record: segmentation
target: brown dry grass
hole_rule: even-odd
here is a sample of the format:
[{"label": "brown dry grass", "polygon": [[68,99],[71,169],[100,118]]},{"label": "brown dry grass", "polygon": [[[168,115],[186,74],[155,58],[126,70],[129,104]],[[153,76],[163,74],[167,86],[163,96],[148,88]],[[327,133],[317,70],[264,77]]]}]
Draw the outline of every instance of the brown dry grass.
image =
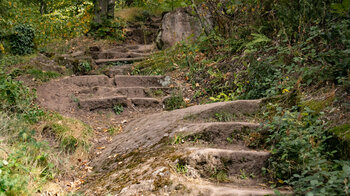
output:
[{"label": "brown dry grass", "polygon": [[127,22],[134,22],[136,19],[136,17],[141,16],[144,9],[136,7],[132,7],[130,8],[126,8],[119,10],[118,9],[115,13],[116,17],[118,17]]}]

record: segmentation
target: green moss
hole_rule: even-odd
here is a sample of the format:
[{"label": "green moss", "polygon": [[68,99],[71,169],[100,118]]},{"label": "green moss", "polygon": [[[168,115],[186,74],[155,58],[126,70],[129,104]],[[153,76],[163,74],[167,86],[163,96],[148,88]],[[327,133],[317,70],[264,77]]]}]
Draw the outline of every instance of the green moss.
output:
[{"label": "green moss", "polygon": [[314,111],[316,112],[314,113],[319,113],[324,110],[324,109],[332,104],[334,100],[334,97],[330,97],[324,100],[312,100],[306,101],[301,103],[301,107],[303,108],[307,108],[306,107]]}]

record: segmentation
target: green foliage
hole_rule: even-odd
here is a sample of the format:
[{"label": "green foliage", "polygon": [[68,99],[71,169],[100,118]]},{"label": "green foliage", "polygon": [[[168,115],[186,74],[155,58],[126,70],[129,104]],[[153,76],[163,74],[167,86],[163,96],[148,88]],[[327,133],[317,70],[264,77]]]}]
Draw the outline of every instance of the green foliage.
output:
[{"label": "green foliage", "polygon": [[273,179],[293,185],[296,194],[305,195],[318,195],[322,194],[333,195],[341,195],[346,194],[349,186],[349,168],[350,162],[346,161],[337,161],[332,158],[335,152],[328,151],[328,142],[331,137],[327,132],[326,123],[320,119],[320,116],[307,108],[299,113],[296,109],[286,110],[282,108],[277,108],[277,113],[272,116],[267,112],[264,116],[268,117],[268,121],[264,125],[264,129],[270,131],[270,136],[266,141],[272,145],[272,155],[269,159],[269,166],[267,171]]},{"label": "green foliage", "polygon": [[104,19],[102,21],[104,22],[100,23],[96,23],[92,22],[91,26],[91,30],[89,32],[90,35],[97,38],[108,39],[117,40],[115,41],[120,41],[124,39],[124,35],[123,30],[124,24],[118,20],[118,21],[110,19]]},{"label": "green foliage", "polygon": [[[90,30],[90,22],[92,18],[91,9],[93,7],[91,1],[72,0],[38,1],[16,0],[11,1],[2,1],[2,3],[6,9],[6,12],[0,12],[0,41],[8,39],[12,33],[11,31],[15,26],[25,24],[30,24],[35,31],[35,45],[39,48],[53,40],[59,40],[85,34]],[[47,8],[44,14],[40,13],[41,6],[39,2],[44,2]],[[6,50],[10,51],[10,48],[4,44]]]},{"label": "green foliage", "polygon": [[15,55],[23,55],[30,54],[34,52],[35,45],[34,44],[34,39],[35,35],[33,27],[29,25],[24,24],[20,24],[16,26],[15,25],[13,32],[13,33],[9,38],[9,42],[11,49],[11,53]]},{"label": "green foliage", "polygon": [[0,165],[0,194],[13,195],[22,195],[26,193],[27,192],[27,188],[26,187],[28,182],[28,178],[27,176],[21,174],[25,173],[25,167],[19,162],[18,161],[15,155],[11,155],[7,160],[1,160]]},{"label": "green foliage", "polygon": [[4,73],[0,71],[0,104],[1,102],[0,110],[24,113],[28,110],[31,105],[34,99],[34,95],[27,87],[23,86],[21,82],[12,79],[11,77]]},{"label": "green foliage", "polygon": [[219,170],[216,168],[214,168],[212,173],[214,173],[211,176],[212,179],[218,182],[228,182],[229,180],[227,171],[223,170]]},{"label": "green foliage", "polygon": [[73,63],[73,73],[79,75],[85,75],[89,73],[92,69],[91,63],[87,61],[81,61],[83,62],[78,61]]},{"label": "green foliage", "polygon": [[174,93],[172,93],[170,97],[164,100],[164,105],[166,110],[173,110],[182,108],[186,106],[185,102],[184,102],[182,94]]},{"label": "green foliage", "polygon": [[124,106],[121,104],[115,104],[113,107],[113,112],[114,110],[115,114],[120,115],[124,110]]},{"label": "green foliage", "polygon": [[174,10],[176,8],[181,7],[185,7],[191,4],[191,1],[189,0],[161,0],[163,1],[157,0],[136,0],[132,1],[128,0],[119,0],[118,2],[117,0],[117,5],[122,6],[130,6],[143,7],[150,11],[154,13],[160,13]]},{"label": "green foliage", "polygon": [[188,172],[188,168],[187,168],[186,164],[185,164],[180,161],[180,162],[176,164],[176,170],[178,173],[185,174]]},{"label": "green foliage", "polygon": [[61,75],[60,73],[48,71],[43,71],[38,69],[32,68],[25,68],[23,69],[16,69],[12,70],[11,74],[9,74],[13,77],[15,77],[26,74],[30,75],[34,79],[38,81],[45,82],[50,80],[51,79],[60,77]]}]

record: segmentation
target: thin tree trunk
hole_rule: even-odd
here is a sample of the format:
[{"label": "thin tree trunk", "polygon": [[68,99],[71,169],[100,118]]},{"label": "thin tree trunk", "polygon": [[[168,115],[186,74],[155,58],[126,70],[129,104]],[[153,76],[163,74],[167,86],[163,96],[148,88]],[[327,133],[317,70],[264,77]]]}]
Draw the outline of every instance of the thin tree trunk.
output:
[{"label": "thin tree trunk", "polygon": [[95,6],[94,7],[95,13],[94,22],[100,24],[102,23],[104,19],[113,19],[114,17],[115,4],[115,0],[95,0],[94,3]]}]

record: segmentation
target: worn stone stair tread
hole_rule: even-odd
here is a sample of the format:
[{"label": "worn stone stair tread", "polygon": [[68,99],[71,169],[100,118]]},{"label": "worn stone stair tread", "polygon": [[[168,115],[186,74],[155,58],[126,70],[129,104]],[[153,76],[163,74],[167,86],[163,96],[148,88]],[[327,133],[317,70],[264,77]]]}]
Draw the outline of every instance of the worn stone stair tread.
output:
[{"label": "worn stone stair tread", "polygon": [[94,55],[95,59],[111,59],[128,58],[132,58],[147,57],[151,55],[151,53],[139,52],[131,52],[133,51],[125,52],[118,52],[112,51],[114,52],[101,52]]},{"label": "worn stone stair tread", "polygon": [[153,107],[160,106],[161,103],[162,102],[157,99],[153,98],[140,97],[136,97],[134,98],[130,98],[132,104],[136,105],[134,106],[143,107]]},{"label": "worn stone stair tread", "polygon": [[79,76],[67,77],[62,80],[64,84],[65,83],[68,84],[73,84],[82,87],[101,86],[114,86],[114,80],[104,75],[86,75],[84,76]]},{"label": "worn stone stair tread", "polygon": [[116,75],[114,78],[116,86],[119,87],[140,87],[138,86],[147,87],[163,87],[161,83],[160,84],[160,80],[164,79],[164,76],[132,76],[120,75]]},{"label": "worn stone stair tread", "polygon": [[126,96],[111,96],[107,97],[103,97],[93,98],[83,99],[79,101],[79,106],[84,109],[92,110],[99,109],[106,109],[111,108],[116,104],[122,104],[126,106],[127,106],[128,102],[128,101]]},{"label": "worn stone stair tread", "polygon": [[[258,196],[271,195],[275,195],[277,194],[273,190],[254,187],[250,188],[238,188],[225,186],[213,185],[206,185],[204,186],[196,186],[199,188],[203,190],[207,190],[209,192],[208,196]],[[287,191],[280,191],[281,194],[286,195],[291,195],[294,193]]]},{"label": "worn stone stair tread", "polygon": [[117,75],[127,75],[131,72],[132,68],[132,65],[130,64],[125,65],[114,66],[107,68],[104,72],[104,74],[111,78]]},{"label": "worn stone stair tread", "polygon": [[191,147],[186,149],[190,154],[186,158],[187,164],[193,167],[199,171],[201,175],[209,177],[212,175],[212,168],[223,169],[227,172],[228,176],[240,175],[243,171],[248,174],[253,174],[256,176],[261,176],[261,169],[265,166],[266,162],[270,155],[270,152],[249,150],[236,150],[213,148],[199,148]]},{"label": "worn stone stair tread", "polygon": [[264,151],[246,150],[231,150],[227,149],[209,148],[202,148],[190,147],[186,149],[192,152],[190,153],[192,154],[196,153],[197,154],[201,154],[206,155],[204,154],[221,155],[246,155],[263,156],[263,157],[271,155],[270,154],[270,152]]},{"label": "worn stone stair tread", "polygon": [[115,88],[115,92],[118,94],[120,94],[128,97],[129,98],[136,98],[151,97],[151,98],[156,96],[154,93],[154,91],[159,90],[166,93],[172,88],[168,87],[148,87],[150,88],[140,86],[136,86],[134,87],[119,87]]},{"label": "worn stone stair tread", "polygon": [[143,51],[151,51],[155,49],[156,48],[155,44],[131,44],[129,45],[119,46],[112,48],[108,50],[106,50],[107,52],[120,51],[140,51],[138,52]]},{"label": "worn stone stair tread", "polygon": [[95,63],[98,64],[110,63],[117,62],[124,62],[139,61],[146,59],[146,57],[137,57],[135,58],[125,58],[109,59],[99,59],[95,60]]},{"label": "worn stone stair tread", "polygon": [[177,127],[177,132],[183,132],[187,134],[192,134],[206,131],[207,130],[213,131],[224,132],[230,131],[234,129],[240,129],[244,127],[249,127],[247,128],[255,129],[259,127],[261,125],[258,123],[242,122],[236,121],[232,121],[234,122],[213,122],[193,123],[188,123],[181,125],[178,129]]}]

